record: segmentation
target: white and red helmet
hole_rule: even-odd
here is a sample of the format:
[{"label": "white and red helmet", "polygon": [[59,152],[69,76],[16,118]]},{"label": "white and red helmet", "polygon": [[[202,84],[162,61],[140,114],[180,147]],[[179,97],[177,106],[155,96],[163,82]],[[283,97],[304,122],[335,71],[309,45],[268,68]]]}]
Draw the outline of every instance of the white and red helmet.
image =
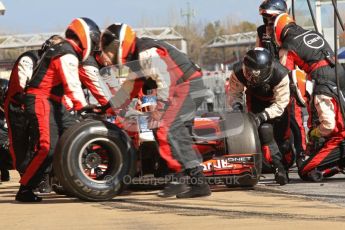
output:
[{"label": "white and red helmet", "polygon": [[114,49],[116,43],[117,45],[117,50],[115,50],[116,54],[114,57],[117,60],[112,60],[113,64],[118,64],[122,65],[126,63],[128,57],[133,51],[135,47],[136,35],[133,29],[129,25],[122,23],[116,23],[107,27],[101,36],[101,47],[102,51],[110,50]]},{"label": "white and red helmet", "polygon": [[274,38],[276,43],[280,48],[282,45],[282,41],[284,37],[286,34],[286,30],[290,25],[295,24],[295,21],[286,13],[284,13],[277,16],[274,22]]},{"label": "white and red helmet", "polygon": [[72,21],[68,26],[66,30],[65,35],[67,39],[75,39],[79,40],[80,44],[79,47],[81,50],[82,61],[84,61],[88,58],[92,51],[98,50],[99,48],[100,31],[99,28],[95,22],[88,18],[83,17],[81,18],[77,18]]}]

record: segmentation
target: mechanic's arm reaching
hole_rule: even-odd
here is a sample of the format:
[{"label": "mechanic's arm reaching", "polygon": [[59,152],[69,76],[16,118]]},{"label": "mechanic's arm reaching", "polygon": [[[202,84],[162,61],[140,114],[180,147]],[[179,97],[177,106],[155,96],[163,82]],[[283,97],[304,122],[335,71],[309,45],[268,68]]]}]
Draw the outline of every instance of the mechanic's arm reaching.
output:
[{"label": "mechanic's arm reaching", "polygon": [[289,78],[287,74],[281,81],[278,85],[273,88],[273,94],[274,92],[273,98],[274,98],[271,105],[265,109],[266,114],[268,115],[268,119],[273,119],[282,115],[286,107],[288,106],[290,98],[290,91]]},{"label": "mechanic's arm reaching", "polygon": [[233,72],[231,76],[230,75],[229,92],[229,97],[228,101],[230,108],[232,108],[236,105],[240,105],[239,104],[243,106],[244,102],[244,86],[238,79],[234,72]]},{"label": "mechanic's arm reaching", "polygon": [[114,96],[109,101],[112,107],[116,109],[122,109],[129,105],[132,99],[137,96],[143,85],[143,80],[136,76],[136,73],[130,71],[129,75],[126,80],[122,83],[120,87],[116,92]]},{"label": "mechanic's arm reaching", "polygon": [[311,135],[320,136],[324,136],[324,137],[328,136],[333,133],[331,132],[336,132],[336,115],[335,108],[337,108],[337,103],[335,99],[331,97],[324,95],[315,95],[314,98],[314,105],[317,111],[319,119],[320,125],[312,131],[315,132]]},{"label": "mechanic's arm reaching", "polygon": [[91,65],[82,65],[80,66],[79,67],[79,74],[80,80],[83,84],[84,86],[88,88],[97,101],[99,102],[101,106],[103,106],[107,105],[108,101],[107,97],[106,97],[100,84],[99,80],[101,76],[100,75],[99,68]]},{"label": "mechanic's arm reaching", "polygon": [[164,55],[164,51],[156,48],[152,48],[139,53],[139,59],[138,64],[140,64],[141,69],[137,72],[131,72],[125,81],[120,88],[116,93],[111,99],[111,103],[113,107],[119,108],[123,108],[129,104],[132,98],[136,96],[139,92],[143,85],[143,81],[142,78],[146,78],[150,77],[156,82],[157,86],[157,96],[158,102],[157,109],[159,110],[164,108],[164,104],[159,101],[168,101],[169,95],[169,90],[171,85],[170,80],[170,75],[168,71],[169,68],[162,58]]},{"label": "mechanic's arm reaching", "polygon": [[79,75],[78,66],[79,62],[76,56],[75,56],[71,54],[67,54],[60,57],[56,60],[56,64],[61,66],[60,67],[62,68],[57,67],[57,68],[60,72],[59,74],[61,77],[62,82],[65,92],[69,99],[70,98],[73,103],[75,109],[78,110],[82,109],[83,107],[87,106],[87,104],[84,93],[82,89],[80,80],[79,79]]},{"label": "mechanic's arm reaching", "polygon": [[172,85],[169,70],[173,71],[174,66],[168,66],[164,59],[166,54],[165,50],[160,49],[156,48],[152,48],[140,53],[139,56],[140,63],[142,67],[143,74],[148,77],[150,77],[156,82],[157,86],[157,97],[158,101],[168,101],[169,97],[169,92]]}]

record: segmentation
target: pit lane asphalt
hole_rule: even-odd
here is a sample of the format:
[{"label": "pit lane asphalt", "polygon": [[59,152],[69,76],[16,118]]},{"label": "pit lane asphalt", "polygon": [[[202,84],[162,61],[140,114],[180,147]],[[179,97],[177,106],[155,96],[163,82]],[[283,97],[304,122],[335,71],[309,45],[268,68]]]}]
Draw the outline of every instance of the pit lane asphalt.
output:
[{"label": "pit lane asphalt", "polygon": [[291,184],[284,186],[279,186],[274,183],[272,175],[266,174],[254,190],[230,189],[220,186],[212,186],[212,196],[204,198],[188,199],[181,200],[174,198],[164,199],[157,197],[155,188],[137,189],[129,190],[108,202],[84,202],[74,198],[70,198],[52,193],[43,195],[44,201],[39,204],[25,204],[14,202],[14,195],[18,188],[18,176],[12,172],[12,181],[0,185],[0,229],[111,229],[138,229],[142,230],[151,229],[208,229],[212,228],[235,229],[263,229],[267,230],[288,229],[303,229],[307,228],[317,229],[336,228],[345,229],[345,222],[344,191],[345,177],[341,175],[334,179],[320,183],[302,183],[294,172],[290,174],[292,178]]},{"label": "pit lane asphalt", "polygon": [[262,191],[266,191],[272,193],[277,193],[281,194],[302,196],[306,199],[313,200],[318,200],[336,204],[345,207],[345,174],[338,174],[330,178],[326,178],[326,179],[319,183],[313,182],[305,182],[300,179],[297,173],[296,168],[291,168],[289,175],[290,179],[290,183],[286,185],[282,186],[277,186],[272,182],[274,178],[272,174],[263,174],[263,177],[261,179],[257,188]]}]

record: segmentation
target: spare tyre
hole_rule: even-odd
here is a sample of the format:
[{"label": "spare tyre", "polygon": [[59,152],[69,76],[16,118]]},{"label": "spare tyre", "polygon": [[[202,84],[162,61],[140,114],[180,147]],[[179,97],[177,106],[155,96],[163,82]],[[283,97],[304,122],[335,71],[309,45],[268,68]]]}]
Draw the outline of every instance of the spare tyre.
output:
[{"label": "spare tyre", "polygon": [[53,166],[54,172],[63,188],[76,197],[84,200],[93,201],[98,201],[109,200],[120,193],[130,181],[134,174],[136,162],[136,154],[130,139],[125,132],[113,124],[105,121],[95,120],[84,120],[68,129],[62,136],[59,141],[54,157]]}]

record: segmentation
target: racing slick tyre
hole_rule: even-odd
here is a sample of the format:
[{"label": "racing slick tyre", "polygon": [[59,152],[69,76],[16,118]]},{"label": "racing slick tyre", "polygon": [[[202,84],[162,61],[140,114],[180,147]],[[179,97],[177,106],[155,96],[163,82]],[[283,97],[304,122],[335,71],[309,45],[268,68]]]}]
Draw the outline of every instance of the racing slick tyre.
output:
[{"label": "racing slick tyre", "polygon": [[136,155],[135,151],[127,134],[115,125],[105,121],[95,120],[84,120],[70,128],[63,134],[58,143],[53,163],[54,172],[61,185],[66,191],[83,200],[92,201],[100,201],[109,200],[120,193],[130,181],[135,172]]},{"label": "racing slick tyre", "polygon": [[261,147],[258,132],[255,123],[253,119],[250,115],[245,113],[234,112],[232,113],[228,113],[222,114],[223,119],[226,121],[224,125],[227,145],[227,152],[230,154],[236,154],[236,156],[245,156],[250,162],[253,166],[250,173],[246,172],[236,175],[238,184],[230,183],[224,183],[229,187],[252,187],[256,185],[260,179],[262,167],[262,158]]}]

